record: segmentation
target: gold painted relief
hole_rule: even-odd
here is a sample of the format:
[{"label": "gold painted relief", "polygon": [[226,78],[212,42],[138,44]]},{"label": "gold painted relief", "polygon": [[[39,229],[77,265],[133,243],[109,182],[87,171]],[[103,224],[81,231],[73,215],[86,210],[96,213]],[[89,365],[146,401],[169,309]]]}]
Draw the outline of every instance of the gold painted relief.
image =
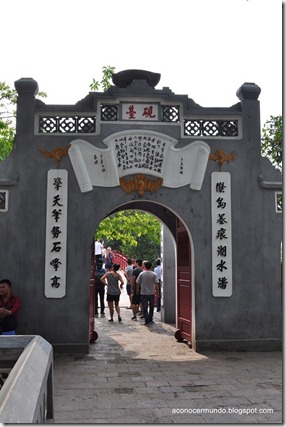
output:
[{"label": "gold painted relief", "polygon": [[152,179],[146,177],[146,175],[142,174],[138,174],[133,177],[133,178],[126,180],[126,178],[124,177],[120,178],[120,183],[121,187],[126,193],[130,193],[133,191],[137,191],[137,193],[140,197],[143,196],[143,195],[145,191],[149,191],[153,193],[157,191],[162,185],[163,184],[163,180],[162,178]]},{"label": "gold painted relief", "polygon": [[65,147],[57,147],[53,149],[53,150],[49,152],[42,148],[39,148],[39,149],[46,158],[54,158],[56,161],[57,168],[60,168],[60,163],[62,158],[68,154],[68,151],[71,145],[72,144],[69,144]]},{"label": "gold painted relief", "polygon": [[236,152],[232,151],[230,155],[229,155],[224,151],[220,149],[219,149],[213,154],[209,154],[209,160],[211,160],[217,162],[219,166],[219,170],[221,173],[223,163],[232,161],[235,158]]}]

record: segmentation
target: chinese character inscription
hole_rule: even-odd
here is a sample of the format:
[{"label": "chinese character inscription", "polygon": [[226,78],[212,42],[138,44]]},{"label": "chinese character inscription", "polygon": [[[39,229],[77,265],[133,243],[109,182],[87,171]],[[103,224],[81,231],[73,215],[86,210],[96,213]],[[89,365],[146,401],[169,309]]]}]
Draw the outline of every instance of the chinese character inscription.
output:
[{"label": "chinese character inscription", "polygon": [[230,174],[222,172],[220,173],[214,172],[212,175],[212,226],[213,270],[213,296],[231,296],[232,292],[232,282],[231,229],[231,193]]},{"label": "chinese character inscription", "polygon": [[67,217],[67,171],[59,169],[61,170],[50,170],[48,174],[47,207],[46,240],[46,268],[45,291],[45,295],[48,297],[61,297],[65,295],[66,263],[66,239]]},{"label": "chinese character inscription", "polygon": [[145,169],[161,174],[163,167],[164,155],[166,148],[166,141],[156,137],[140,135],[130,135],[128,136],[123,136],[115,139],[115,156],[118,169],[123,172],[133,169],[137,169],[138,171]]}]

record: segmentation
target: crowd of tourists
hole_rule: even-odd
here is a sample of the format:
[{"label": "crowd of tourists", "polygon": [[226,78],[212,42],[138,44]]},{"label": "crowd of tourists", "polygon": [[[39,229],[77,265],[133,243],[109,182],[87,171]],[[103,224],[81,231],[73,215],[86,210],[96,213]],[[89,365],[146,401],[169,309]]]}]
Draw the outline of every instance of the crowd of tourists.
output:
[{"label": "crowd of tourists", "polygon": [[154,270],[151,261],[138,259],[134,260],[130,259],[127,260],[127,265],[123,271],[118,263],[113,263],[113,254],[110,247],[105,251],[101,242],[97,240],[95,243],[95,317],[105,317],[105,302],[104,300],[106,288],[106,300],[108,304],[110,317],[109,322],[114,322],[114,315],[117,314],[118,321],[122,323],[122,318],[120,314],[120,306],[119,304],[121,292],[126,282],[126,291],[129,297],[130,306],[126,308],[132,310],[131,321],[137,321],[138,317],[144,320],[144,324],[147,326],[154,323],[153,318],[155,307],[159,313],[161,310],[161,283],[162,271],[160,258],[156,260]]}]

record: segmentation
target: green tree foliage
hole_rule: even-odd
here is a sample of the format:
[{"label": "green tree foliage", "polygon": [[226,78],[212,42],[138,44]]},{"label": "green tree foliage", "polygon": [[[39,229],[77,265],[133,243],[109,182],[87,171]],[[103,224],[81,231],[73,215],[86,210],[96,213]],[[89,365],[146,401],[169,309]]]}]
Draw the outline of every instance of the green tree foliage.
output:
[{"label": "green tree foliage", "polygon": [[107,91],[112,84],[111,81],[112,75],[115,71],[115,67],[111,66],[107,65],[109,66],[104,66],[102,69],[102,78],[100,82],[97,79],[96,81],[93,77],[93,80],[89,87],[93,91],[99,91],[100,87],[101,87],[103,91]]},{"label": "green tree foliage", "polygon": [[7,157],[13,148],[14,144],[15,128],[15,107],[17,96],[15,90],[10,88],[5,82],[0,82],[0,161]]},{"label": "green tree foliage", "polygon": [[261,149],[262,155],[268,158],[275,167],[282,171],[282,145],[283,137],[282,114],[277,116],[270,116],[270,120],[267,120],[262,130],[262,140]]},{"label": "green tree foliage", "polygon": [[153,262],[160,256],[161,228],[160,221],[153,216],[145,212],[134,210],[125,210],[111,215],[103,220],[99,225],[95,234],[95,238],[105,241],[105,247],[111,246],[113,250],[118,250],[127,256],[134,259],[135,258],[147,259]]},{"label": "green tree foliage", "polygon": [[[14,147],[15,133],[16,104],[17,100],[17,93],[15,89],[11,89],[9,85],[5,82],[0,82],[0,161],[3,161],[10,153]],[[39,92],[38,96],[43,98],[47,96],[45,92]]]},{"label": "green tree foliage", "polygon": [[[16,110],[17,94],[16,90],[11,88],[6,82],[0,82],[0,161],[4,160],[10,153],[14,147],[15,133],[15,124]],[[105,92],[111,85],[111,81],[112,75],[115,71],[115,67],[107,65],[102,68],[102,77],[100,82],[94,79],[90,86],[90,90],[97,91],[101,87]],[[38,97],[46,98],[47,94],[44,92],[39,92]]]},{"label": "green tree foliage", "polygon": [[4,160],[10,153],[13,148],[14,144],[14,138],[15,134],[14,127],[13,127],[7,122],[0,119],[0,161]]}]

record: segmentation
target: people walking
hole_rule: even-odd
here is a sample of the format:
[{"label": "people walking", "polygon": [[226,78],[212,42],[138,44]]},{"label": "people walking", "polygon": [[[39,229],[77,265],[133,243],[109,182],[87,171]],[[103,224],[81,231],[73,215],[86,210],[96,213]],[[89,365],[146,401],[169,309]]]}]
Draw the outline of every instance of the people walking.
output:
[{"label": "people walking", "polygon": [[138,313],[141,300],[140,293],[140,289],[136,287],[136,282],[137,278],[142,271],[143,271],[142,264],[142,260],[140,259],[136,259],[134,264],[135,268],[133,269],[131,281],[131,291],[133,295],[132,300],[132,305],[131,305],[133,313],[133,317],[130,319],[136,321],[137,319],[137,313]]},{"label": "people walking", "polygon": [[104,260],[106,270],[107,269],[111,267],[112,265],[113,267],[113,261],[114,255],[112,251],[111,247],[108,247],[106,251],[106,254]]},{"label": "people walking", "polygon": [[96,239],[95,242],[95,258],[96,264],[98,261],[102,261],[102,244],[99,239]]},{"label": "people walking", "polygon": [[124,284],[123,277],[117,272],[120,268],[120,264],[114,264],[111,271],[109,271],[102,276],[100,280],[107,286],[107,300],[110,313],[110,318],[109,322],[113,322],[114,312],[114,308],[118,315],[118,321],[121,322],[122,320],[120,313],[119,301],[120,299],[121,290]]},{"label": "people walking", "polygon": [[105,284],[101,282],[101,278],[106,272],[106,271],[103,267],[103,260],[98,260],[97,263],[95,271],[95,317],[98,318],[99,316],[99,312],[98,314],[99,309],[98,298],[100,302],[100,315],[101,317],[105,317],[105,311],[104,309],[105,305],[104,300],[105,288]]},{"label": "people walking", "polygon": [[142,271],[139,275],[136,280],[136,287],[140,287],[141,300],[143,308],[143,312],[145,319],[145,325],[153,324],[154,304],[154,298],[155,290],[158,294],[158,278],[155,272],[151,271],[152,263],[146,260],[145,265],[146,270]]}]

